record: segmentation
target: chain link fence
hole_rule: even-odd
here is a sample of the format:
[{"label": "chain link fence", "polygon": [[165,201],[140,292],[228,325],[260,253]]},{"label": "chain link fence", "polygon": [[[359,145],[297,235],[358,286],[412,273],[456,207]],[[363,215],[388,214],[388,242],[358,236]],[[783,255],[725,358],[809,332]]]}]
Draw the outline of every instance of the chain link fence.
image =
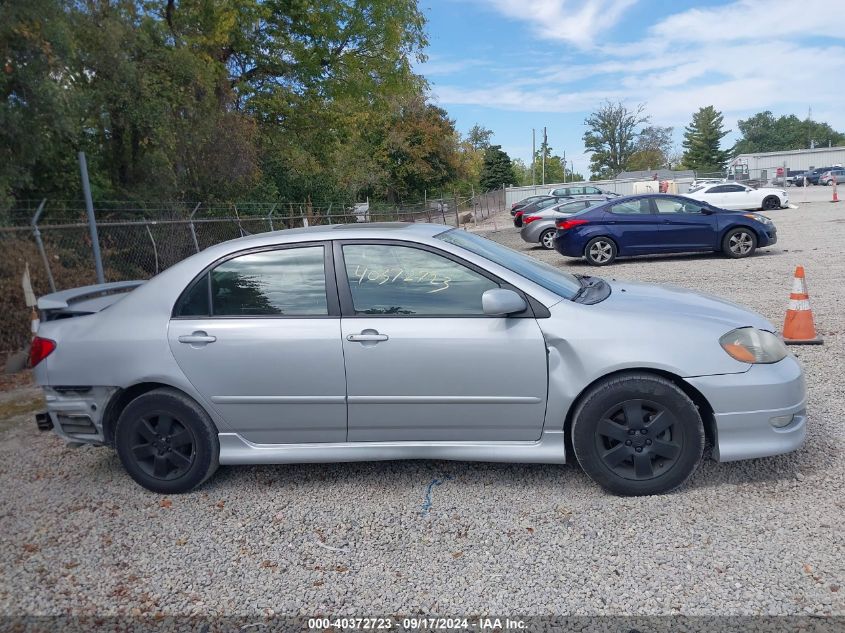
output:
[{"label": "chain link fence", "polygon": [[[456,196],[429,198],[396,204],[336,202],[321,203],[296,202],[206,204],[202,203],[101,201],[95,204],[96,222],[105,280],[109,282],[149,278],[200,250],[224,241],[256,233],[306,226],[348,223],[401,221],[438,223],[449,226],[471,226],[504,209],[504,189],[467,197]],[[41,200],[24,202],[0,215],[0,358],[25,348],[30,338],[31,310],[26,307],[22,285],[23,272],[28,267],[35,295],[97,283],[91,237],[84,206],[79,202]]]}]

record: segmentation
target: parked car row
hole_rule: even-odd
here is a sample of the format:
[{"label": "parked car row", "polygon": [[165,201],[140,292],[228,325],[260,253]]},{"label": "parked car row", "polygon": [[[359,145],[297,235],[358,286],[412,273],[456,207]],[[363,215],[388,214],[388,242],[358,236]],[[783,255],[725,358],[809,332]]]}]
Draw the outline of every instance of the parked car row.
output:
[{"label": "parked car row", "polygon": [[[721,252],[732,259],[752,256],[758,247],[771,246],[777,242],[777,230],[771,219],[759,213],[745,211],[741,203],[726,196],[743,197],[755,195],[759,191],[739,185],[718,185],[714,188],[727,186],[740,187],[742,191],[710,192],[707,186],[700,193],[702,199],[725,195],[724,203],[718,207],[713,201],[671,194],[650,194],[611,198],[569,199],[522,217],[521,237],[527,242],[540,244],[543,248],[554,249],[564,256],[585,259],[590,265],[601,266],[613,263],[618,257],[691,252]],[[778,208],[786,201],[785,192],[778,192],[778,204],[767,208]]]},{"label": "parked car row", "polygon": [[829,166],[817,168],[796,174],[793,178],[793,184],[796,186],[804,186],[805,182],[809,185],[831,185],[834,176],[838,184],[845,179],[845,169],[840,165]]}]

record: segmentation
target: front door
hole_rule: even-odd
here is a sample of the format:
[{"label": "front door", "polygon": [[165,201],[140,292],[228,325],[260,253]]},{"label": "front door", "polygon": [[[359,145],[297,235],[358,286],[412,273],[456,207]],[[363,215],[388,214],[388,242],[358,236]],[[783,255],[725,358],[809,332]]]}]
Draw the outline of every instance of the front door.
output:
[{"label": "front door", "polygon": [[660,229],[661,240],[668,250],[678,251],[711,250],[716,248],[717,231],[715,215],[702,213],[706,205],[687,199],[667,197],[652,199],[656,210],[661,220]]},{"label": "front door", "polygon": [[226,260],[197,279],[178,302],[168,329],[169,344],[176,361],[189,380],[212,404],[234,430],[254,443],[344,442],[346,438],[346,389],[337,295],[333,275],[325,275],[331,264],[330,245],[317,244],[245,253]]},{"label": "front door", "polygon": [[469,265],[436,250],[401,242],[349,242],[336,245],[336,265],[343,315],[341,327],[347,379],[349,441],[531,441],[540,438],[544,421],[547,391],[547,364],[544,337],[532,313],[494,318],[483,314],[481,296],[486,290],[501,287],[501,283]]}]

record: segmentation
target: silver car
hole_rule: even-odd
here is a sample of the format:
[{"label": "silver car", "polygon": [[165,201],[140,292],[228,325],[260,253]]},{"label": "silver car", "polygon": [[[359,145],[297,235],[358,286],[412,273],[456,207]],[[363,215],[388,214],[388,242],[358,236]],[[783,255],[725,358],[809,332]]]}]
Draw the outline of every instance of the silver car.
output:
[{"label": "silver car", "polygon": [[523,240],[530,243],[539,244],[544,248],[554,250],[554,239],[556,232],[555,221],[583,210],[594,204],[607,201],[611,197],[600,195],[564,201],[557,205],[531,214],[522,216],[522,226],[520,235]]},{"label": "silver car", "polygon": [[71,443],[114,446],[127,472],[141,485],[157,493],[184,493],[205,482],[220,465],[418,459],[562,463],[576,458],[590,477],[609,491],[625,495],[664,493],[686,483],[700,462],[706,438],[714,445],[713,457],[723,462],[795,451],[805,438],[806,394],[802,368],[764,318],[737,305],[682,289],[569,274],[474,234],[437,225],[396,223],[315,227],[254,235],[213,246],[171,267],[146,283],[110,284],[55,293],[39,300],[42,321],[30,352],[35,376],[46,394],[47,411],[36,417],[40,428],[51,429]]}]

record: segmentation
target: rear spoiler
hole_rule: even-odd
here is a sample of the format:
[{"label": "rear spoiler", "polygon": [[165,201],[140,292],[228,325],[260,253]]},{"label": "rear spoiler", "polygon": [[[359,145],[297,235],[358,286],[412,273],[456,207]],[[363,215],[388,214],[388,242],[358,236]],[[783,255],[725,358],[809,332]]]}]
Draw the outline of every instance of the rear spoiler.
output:
[{"label": "rear spoiler", "polygon": [[95,313],[104,309],[119,299],[123,295],[144,284],[145,280],[134,280],[91,285],[61,291],[42,296],[37,301],[37,306],[41,314],[41,320],[48,321],[53,319]]}]

